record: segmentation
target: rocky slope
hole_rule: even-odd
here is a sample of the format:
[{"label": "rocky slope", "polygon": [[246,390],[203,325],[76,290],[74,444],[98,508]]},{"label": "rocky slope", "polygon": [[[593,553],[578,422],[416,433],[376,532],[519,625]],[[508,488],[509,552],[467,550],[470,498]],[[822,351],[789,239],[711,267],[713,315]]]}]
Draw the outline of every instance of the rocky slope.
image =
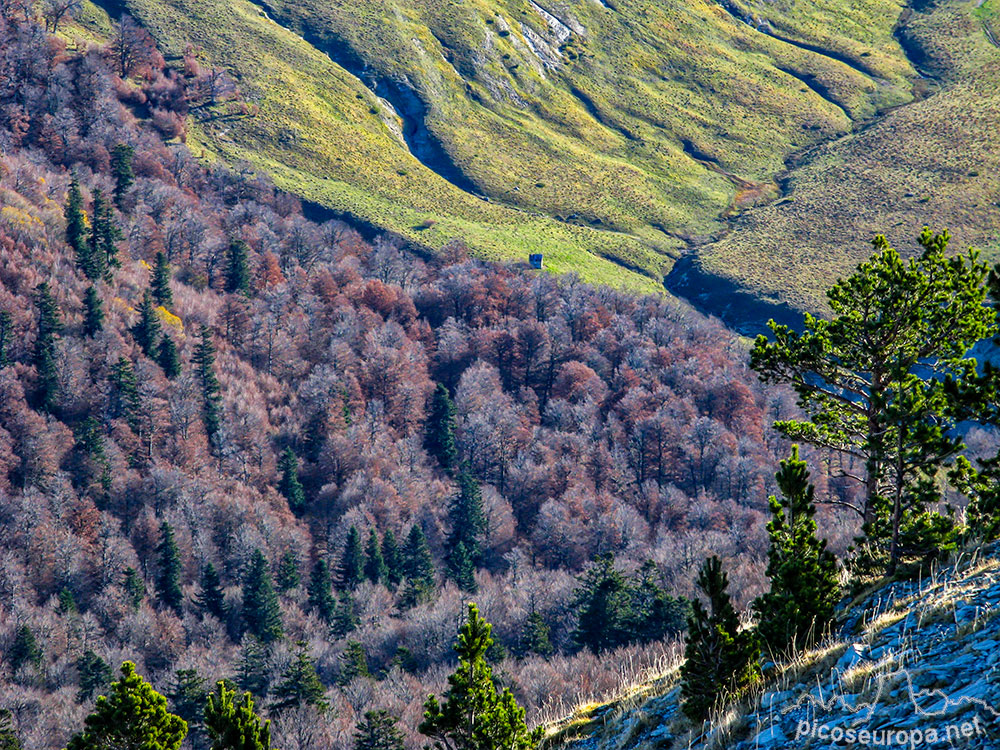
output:
[{"label": "rocky slope", "polygon": [[550,731],[549,746],[566,746],[575,750],[645,750],[653,748],[727,748],[734,750],[884,746],[993,748],[1000,745],[1000,640],[1000,562],[994,549],[973,555],[920,581],[900,582],[869,592],[844,606],[836,640],[783,666],[765,665],[769,678],[756,695],[719,717],[706,732],[694,731],[680,712],[676,669],[612,702],[585,707]]}]

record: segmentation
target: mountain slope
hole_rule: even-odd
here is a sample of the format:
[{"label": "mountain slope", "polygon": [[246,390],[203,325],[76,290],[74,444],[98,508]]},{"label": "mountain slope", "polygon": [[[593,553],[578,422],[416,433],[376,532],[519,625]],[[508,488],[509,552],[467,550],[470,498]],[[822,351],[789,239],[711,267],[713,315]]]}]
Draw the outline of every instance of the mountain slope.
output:
[{"label": "mountain slope", "polygon": [[[689,237],[721,230],[720,215],[774,193],[771,179],[791,153],[845,132],[880,108],[907,101],[912,70],[893,34],[899,6],[889,1],[737,4],[586,0],[546,4],[508,0],[449,3],[409,0],[320,3],[306,0],[255,5],[248,0],[126,0],[122,6],[148,27],[166,52],[178,56],[189,41],[199,44],[204,62],[229,68],[261,110],[256,118],[211,117],[197,123],[195,134],[205,149],[231,162],[244,160],[271,173],[280,185],[318,203],[436,249],[458,235],[485,257],[521,257],[529,251],[546,252],[555,271],[577,269],[588,279],[653,289]],[[652,278],[613,269],[604,257]]]},{"label": "mountain slope", "polygon": [[[722,748],[746,750],[766,748],[889,745],[884,733],[905,733],[905,740],[893,739],[898,746],[927,746],[995,747],[1000,730],[1000,688],[995,675],[1000,637],[1000,563],[995,547],[918,582],[898,582],[873,591],[851,603],[842,614],[842,629],[837,640],[780,668],[770,665],[772,675],[760,694],[729,711],[705,733],[694,732],[680,712],[676,669],[612,703],[588,706],[550,730],[549,747],[566,746],[575,750],[624,750],[654,748]],[[847,730],[854,730],[855,741],[845,739]]]}]

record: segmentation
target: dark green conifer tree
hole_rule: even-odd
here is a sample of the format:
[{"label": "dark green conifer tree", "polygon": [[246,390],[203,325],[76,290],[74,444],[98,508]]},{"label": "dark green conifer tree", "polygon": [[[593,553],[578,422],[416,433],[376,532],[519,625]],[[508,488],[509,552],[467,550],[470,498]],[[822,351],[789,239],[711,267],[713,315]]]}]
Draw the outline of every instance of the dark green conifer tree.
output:
[{"label": "dark green conifer tree", "polygon": [[26,664],[37,668],[41,666],[43,654],[34,634],[30,627],[26,624],[22,624],[16,631],[14,640],[8,650],[7,659],[14,673]]},{"label": "dark green conifer tree", "polygon": [[258,548],[253,554],[249,563],[243,586],[243,618],[245,630],[267,645],[284,637],[281,612],[266,558]]},{"label": "dark green conifer tree", "polygon": [[367,662],[367,656],[361,642],[352,640],[347,642],[344,652],[340,655],[340,673],[338,679],[340,685],[346,685],[357,677],[369,678],[371,676]]},{"label": "dark green conifer tree", "polygon": [[122,677],[112,685],[108,696],[99,696],[94,711],[85,719],[85,728],[70,739],[66,750],[100,750],[108,748],[139,750],[179,750],[187,731],[185,720],[168,712],[166,698],[154,690],[151,685],[138,675],[132,662],[125,662],[121,669]]},{"label": "dark green conifer tree", "polygon": [[12,363],[11,356],[11,344],[13,340],[13,318],[10,312],[3,310],[0,313],[0,369],[3,369]]},{"label": "dark green conifer tree", "polygon": [[468,471],[463,469],[458,475],[459,493],[453,500],[449,509],[449,518],[451,529],[448,540],[449,556],[448,554],[449,573],[463,591],[475,593],[476,587],[474,573],[480,561],[482,537],[485,531],[485,518],[479,484]]},{"label": "dark green conifer tree", "polygon": [[367,579],[374,584],[381,583],[387,583],[388,575],[388,569],[382,554],[380,543],[375,529],[371,527],[365,550],[365,556],[364,573]]},{"label": "dark green conifer tree", "polygon": [[78,609],[74,594],[68,587],[63,587],[58,594],[58,610],[61,614],[68,615],[78,614]]},{"label": "dark green conifer tree", "polygon": [[86,234],[86,225],[83,209],[83,200],[78,179],[74,171],[71,177],[64,213],[66,224],[66,240],[73,251],[77,265],[87,278],[94,280],[99,279],[100,275],[93,266],[90,247]]},{"label": "dark green conifer tree", "polygon": [[74,451],[76,455],[78,471],[77,481],[83,491],[92,492],[105,496],[111,487],[110,463],[107,458],[103,427],[95,417],[89,416],[74,428]]},{"label": "dark green conifer tree", "polygon": [[306,503],[305,491],[298,477],[298,459],[291,447],[286,447],[280,455],[278,462],[278,469],[282,475],[279,485],[279,490],[286,499],[290,510],[299,517],[305,511]]},{"label": "dark green conifer tree", "polygon": [[0,709],[0,750],[23,750],[23,745],[14,727],[12,712],[8,709]]},{"label": "dark green conifer tree", "polygon": [[404,574],[406,582],[401,599],[401,605],[405,608],[411,607],[428,600],[433,596],[436,587],[434,562],[425,536],[419,524],[413,524],[408,535],[406,547],[404,551]]},{"label": "dark green conifer tree", "polygon": [[181,562],[172,526],[164,520],[160,527],[160,541],[157,549],[158,567],[156,581],[157,594],[161,603],[174,611],[179,617],[182,613],[183,595],[180,583],[181,575]]},{"label": "dark green conifer tree", "polygon": [[360,619],[356,613],[354,599],[350,591],[346,591],[341,593],[338,601],[333,620],[330,627],[331,636],[337,639],[342,638],[357,629],[360,624]]},{"label": "dark green conifer tree", "polygon": [[520,650],[522,654],[534,654],[548,658],[556,651],[551,642],[551,629],[542,616],[533,606],[522,630],[520,640]]},{"label": "dark green conifer tree", "polygon": [[270,689],[271,677],[270,652],[269,647],[248,633],[243,637],[237,664],[237,672],[235,681],[239,688],[249,692],[259,699],[266,697]]},{"label": "dark green conifer tree", "polygon": [[727,592],[728,580],[719,558],[713,557],[706,560],[700,571],[697,584],[709,602],[708,611],[697,598],[693,603],[693,611],[688,623],[688,632],[684,663],[681,668],[681,684],[682,710],[692,722],[699,723],[707,719],[713,709],[718,707],[720,701],[737,698],[760,677],[759,648],[755,633],[748,630],[740,631],[738,617]]},{"label": "dark green conifer tree", "polygon": [[280,561],[276,575],[276,584],[278,591],[283,593],[289,591],[298,587],[301,581],[300,565],[298,557],[293,550],[287,550],[283,555]]},{"label": "dark green conifer tree", "polygon": [[156,304],[168,308],[173,305],[173,297],[170,285],[171,273],[170,267],[165,254],[163,251],[157,251],[155,258],[150,287]]},{"label": "dark green conifer tree", "polygon": [[104,278],[110,281],[112,269],[120,266],[118,255],[117,243],[122,237],[122,233],[115,220],[111,203],[106,200],[100,189],[95,189],[93,196],[93,208],[91,220],[91,233],[89,238],[91,267],[96,275],[92,279]]},{"label": "dark green conifer tree", "polygon": [[304,706],[312,706],[321,711],[326,711],[328,704],[325,699],[325,689],[317,674],[306,643],[301,641],[296,644],[295,657],[282,676],[281,682],[275,687],[273,708],[277,711]]},{"label": "dark green conifer tree", "polygon": [[338,586],[342,589],[354,589],[364,578],[364,559],[360,537],[358,530],[353,524],[349,530],[347,538],[338,569]]},{"label": "dark green conifer tree", "polygon": [[210,330],[207,326],[202,325],[200,333],[200,342],[194,353],[193,361],[197,368],[202,387],[202,415],[205,429],[210,441],[214,445],[215,437],[221,425],[222,409],[221,389],[215,371],[215,350]]},{"label": "dark green conifer tree", "polygon": [[782,462],[776,478],[782,498],[769,497],[772,519],[766,528],[770,538],[767,573],[771,583],[769,592],[758,598],[754,605],[758,618],[758,632],[764,645],[775,655],[784,654],[788,649],[801,650],[811,647],[826,633],[833,619],[834,609],[840,596],[836,559],[816,533],[814,491],[805,460],[799,459],[798,446],[794,446],[790,457]]},{"label": "dark green conifer tree", "polygon": [[355,750],[404,750],[404,738],[397,726],[398,719],[384,710],[370,710],[365,713],[363,720],[357,723],[354,738],[355,742],[354,746]]},{"label": "dark green conifer tree", "polygon": [[391,528],[386,530],[383,536],[381,550],[382,557],[386,567],[386,585],[394,590],[403,581],[403,556],[394,533]]},{"label": "dark green conifer tree", "polygon": [[204,723],[211,745],[211,750],[270,750],[270,721],[262,721],[254,711],[253,698],[249,692],[244,693],[239,701],[235,701],[235,691],[228,688],[224,681],[218,681],[214,693],[210,694],[204,713]]},{"label": "dark green conifer tree", "polygon": [[450,474],[457,467],[458,453],[455,434],[456,430],[456,412],[454,404],[446,387],[439,383],[436,388],[431,401],[426,427],[425,438],[425,448],[431,456],[435,457],[443,468]]},{"label": "dark green conifer tree", "polygon": [[159,365],[168,379],[173,379],[180,375],[182,368],[176,344],[170,335],[164,333],[161,338],[157,353],[156,361]]},{"label": "dark green conifer tree", "polygon": [[572,637],[576,643],[597,653],[619,647],[630,641],[628,624],[631,617],[631,597],[627,579],[616,569],[614,554],[605,554],[595,558],[594,563],[581,577],[574,598],[574,605],[578,612],[578,623]]},{"label": "dark green conifer tree", "polygon": [[133,610],[138,610],[147,593],[146,587],[139,573],[133,567],[127,567],[124,572],[123,581],[123,587],[128,603]]},{"label": "dark green conifer tree", "polygon": [[432,694],[425,703],[424,719],[418,730],[433,740],[432,748],[440,750],[533,750],[541,739],[543,727],[529,732],[524,719],[524,710],[518,706],[508,687],[499,694],[493,680],[492,671],[486,661],[486,654],[493,642],[490,624],[481,618],[475,604],[470,602],[467,621],[460,630],[455,649],[459,658],[458,668],[448,679],[449,687],[441,703]]},{"label": "dark green conifer tree", "polygon": [[13,716],[9,709],[0,709],[0,750],[23,750],[23,745],[14,727]]},{"label": "dark green conifer tree", "polygon": [[331,580],[328,566],[324,557],[320,557],[312,568],[308,590],[308,599],[310,606],[324,622],[329,623],[333,620],[336,610],[336,601],[333,596]]},{"label": "dark green conifer tree", "polygon": [[672,597],[657,582],[659,572],[655,563],[648,559],[630,582],[629,589],[630,598],[627,616],[624,623],[628,642],[646,643],[665,639],[683,632],[691,612],[691,604],[684,597]]},{"label": "dark green conifer tree", "polygon": [[135,371],[131,361],[121,355],[111,369],[110,380],[113,388],[112,395],[111,414],[112,418],[124,418],[134,432],[139,433],[142,410],[142,402]]},{"label": "dark green conifer tree", "polygon": [[204,741],[205,737],[203,719],[209,692],[206,686],[206,679],[201,676],[196,669],[179,669],[175,671],[172,687],[167,697],[172,705],[173,711],[187,723],[188,729],[188,737],[194,747],[199,748],[204,747]]},{"label": "dark green conifer tree", "polygon": [[199,590],[195,598],[195,604],[202,616],[211,615],[224,622],[228,613],[225,601],[220,575],[212,562],[207,562],[202,567],[199,580]]},{"label": "dark green conifer tree", "polygon": [[84,318],[84,334],[91,337],[95,335],[103,329],[105,318],[105,314],[103,308],[103,303],[94,285],[90,285],[87,289],[85,293],[84,303],[85,307]]},{"label": "dark green conifer tree", "polygon": [[34,362],[38,375],[38,402],[42,411],[52,413],[59,404],[59,376],[57,360],[57,340],[63,329],[60,310],[51,293],[47,282],[43,282],[36,288],[35,301],[38,318],[38,332],[35,345]]},{"label": "dark green conifer tree", "polygon": [[95,692],[99,693],[105,691],[112,681],[114,676],[111,667],[97,654],[92,649],[86,649],[76,661],[76,666],[78,674],[78,691],[76,697],[77,703],[82,703],[91,699]]},{"label": "dark green conifer tree", "polygon": [[113,193],[114,201],[119,210],[123,210],[123,199],[128,190],[134,183],[133,161],[134,151],[133,147],[126,144],[117,144],[111,151],[111,172],[115,182]]},{"label": "dark green conifer tree", "polygon": [[139,308],[139,319],[132,329],[133,336],[145,354],[151,358],[155,358],[161,333],[161,325],[159,317],[153,304],[152,297],[148,289],[144,291],[142,301]]},{"label": "dark green conifer tree", "polygon": [[249,295],[250,291],[250,283],[249,248],[243,240],[235,239],[230,242],[225,277],[227,292]]}]

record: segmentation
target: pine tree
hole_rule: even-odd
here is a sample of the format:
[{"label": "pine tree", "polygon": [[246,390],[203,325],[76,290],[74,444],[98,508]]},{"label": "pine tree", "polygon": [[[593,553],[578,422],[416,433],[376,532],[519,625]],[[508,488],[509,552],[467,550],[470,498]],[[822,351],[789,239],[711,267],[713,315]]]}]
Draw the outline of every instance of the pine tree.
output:
[{"label": "pine tree", "polygon": [[168,522],[162,521],[160,528],[160,541],[157,549],[158,567],[158,572],[155,580],[158,597],[161,603],[174,611],[179,617],[182,613],[183,595],[180,584],[181,570],[181,562],[172,527]]},{"label": "pine tree", "polygon": [[134,432],[138,433],[140,429],[140,418],[143,411],[141,397],[138,387],[138,381],[131,360],[121,355],[111,369],[110,378],[113,389],[113,395],[111,413],[113,418],[123,417]]},{"label": "pine tree", "polygon": [[539,612],[533,606],[522,631],[520,639],[520,649],[522,654],[534,654],[545,657],[551,656],[555,650],[551,642],[551,629]]},{"label": "pine tree", "polygon": [[357,629],[360,624],[360,620],[355,611],[355,603],[353,597],[348,590],[340,595],[330,627],[330,632],[333,637],[337,639],[342,638]]},{"label": "pine tree", "polygon": [[249,248],[243,240],[235,239],[230,242],[227,267],[225,275],[226,287],[226,292],[250,295],[250,285]]},{"label": "pine tree", "polygon": [[789,383],[796,391],[806,419],[781,421],[774,425],[786,437],[830,449],[863,464],[860,480],[863,498],[852,506],[864,526],[852,566],[861,573],[893,572],[902,560],[926,560],[953,548],[955,541],[952,517],[930,510],[942,497],[934,481],[939,469],[963,448],[947,383],[960,383],[973,376],[977,362],[967,354],[971,345],[996,332],[996,313],[984,303],[987,268],[974,250],[965,256],[948,256],[948,233],[934,234],[926,227],[918,240],[924,252],[905,262],[881,234],[874,241],[875,255],[826,292],[832,315],[825,319],[806,314],[801,334],[771,320],[772,339],[759,335],[751,353],[751,365],[765,382]]},{"label": "pine tree", "polygon": [[75,597],[72,591],[67,587],[63,587],[58,594],[58,611],[62,614],[70,615],[78,613]]},{"label": "pine tree", "polygon": [[684,597],[672,597],[657,582],[659,572],[655,563],[648,559],[629,583],[630,600],[626,619],[624,623],[628,642],[645,643],[662,640],[680,633],[685,629],[687,619],[691,614],[691,605]]},{"label": "pine tree", "polygon": [[588,648],[595,653],[613,649],[629,642],[628,622],[631,616],[631,598],[628,584],[624,577],[615,567],[615,555],[607,554],[596,557],[594,563],[579,579],[579,585],[574,595],[574,605],[578,612],[578,623],[572,637],[579,646]]},{"label": "pine tree", "polygon": [[195,604],[202,616],[210,615],[224,622],[228,613],[226,605],[220,576],[213,563],[207,562],[202,566],[199,582],[199,590],[195,599]]},{"label": "pine tree", "polygon": [[221,389],[215,373],[215,348],[212,342],[211,333],[208,327],[203,325],[200,332],[200,342],[194,353],[193,362],[197,367],[202,386],[202,413],[205,429],[210,441],[213,442],[221,424]]},{"label": "pine tree", "polygon": [[10,709],[0,709],[0,750],[23,750],[23,745],[15,730],[12,715]]},{"label": "pine tree", "polygon": [[300,565],[298,558],[293,550],[288,550],[284,554],[279,562],[278,569],[276,575],[276,584],[278,591],[283,593],[289,591],[298,587],[301,581]]},{"label": "pine tree", "polygon": [[83,330],[85,335],[91,337],[103,330],[105,315],[103,308],[103,303],[94,285],[89,285],[85,293],[84,304],[85,305],[84,322]]},{"label": "pine tree", "polygon": [[13,339],[13,318],[10,312],[3,310],[0,313],[0,370],[11,364],[11,343]]},{"label": "pine tree", "polygon": [[125,195],[134,182],[133,162],[134,148],[125,144],[117,144],[111,151],[111,172],[115,182],[113,193],[114,201],[119,210],[123,210],[122,202]]},{"label": "pine tree", "polygon": [[338,679],[338,683],[343,686],[348,684],[357,677],[369,678],[371,675],[368,667],[366,654],[361,642],[352,640],[347,642],[344,652],[340,655],[340,673]]},{"label": "pine tree", "polygon": [[385,579],[387,587],[394,589],[403,581],[403,555],[392,529],[387,529],[383,536],[381,550],[382,557],[386,567],[386,575]]},{"label": "pine tree", "polygon": [[131,567],[127,567],[124,572],[123,587],[127,600],[133,610],[138,610],[147,593],[145,585],[141,577],[135,569]]},{"label": "pine tree", "polygon": [[382,554],[381,548],[377,534],[374,528],[371,527],[365,550],[365,556],[364,573],[367,579],[374,584],[381,583],[387,583],[388,575],[388,569]]},{"label": "pine tree", "polygon": [[306,506],[306,499],[304,490],[298,476],[298,460],[294,452],[290,447],[286,447],[279,457],[277,469],[283,474],[279,484],[279,490],[286,499],[290,510],[297,516],[301,516]]},{"label": "pine tree", "polygon": [[180,375],[182,368],[176,344],[170,335],[164,333],[161,338],[157,353],[156,360],[159,365],[168,379],[173,379]]},{"label": "pine tree", "polygon": [[270,750],[270,721],[262,721],[255,712],[252,695],[248,692],[244,693],[238,703],[234,700],[236,692],[228,688],[224,681],[218,681],[214,692],[210,694],[204,712],[204,722],[211,744],[211,750]]},{"label": "pine tree", "polygon": [[404,750],[404,738],[397,726],[398,719],[384,710],[370,711],[365,712],[363,720],[357,723],[354,737],[355,741],[354,750]]},{"label": "pine tree", "polygon": [[112,205],[105,199],[101,189],[95,189],[93,197],[93,208],[91,222],[91,232],[89,240],[90,248],[90,263],[92,271],[96,275],[91,277],[93,281],[103,277],[110,282],[112,269],[121,266],[117,254],[117,243],[123,236],[114,218]]},{"label": "pine tree", "polygon": [[74,171],[71,177],[67,200],[64,210],[64,215],[66,222],[66,241],[74,252],[77,265],[87,278],[94,280],[99,279],[100,275],[93,266],[90,248],[86,235],[86,224],[83,211],[83,200],[78,179]]},{"label": "pine tree", "polygon": [[333,595],[329,569],[325,559],[321,556],[313,567],[310,577],[310,581],[308,589],[308,601],[310,606],[323,621],[327,623],[332,622],[336,608],[336,601]]},{"label": "pine tree", "polygon": [[294,659],[282,675],[282,679],[274,691],[275,700],[273,704],[274,709],[278,711],[309,705],[323,712],[328,706],[325,697],[325,689],[317,674],[306,643],[301,641],[296,644],[296,653]]},{"label": "pine tree", "polygon": [[11,668],[15,672],[27,664],[36,668],[41,666],[43,655],[32,630],[28,625],[22,624],[17,630],[13,641],[6,656]]},{"label": "pine tree", "polygon": [[267,696],[270,686],[271,675],[270,656],[269,648],[255,637],[248,634],[243,637],[237,664],[236,684],[243,690],[251,692],[255,697],[261,699]]},{"label": "pine tree", "polygon": [[46,282],[42,282],[36,289],[35,301],[38,318],[38,332],[35,345],[34,362],[38,375],[38,398],[40,409],[51,414],[56,409],[59,399],[59,375],[57,361],[57,337],[63,330],[60,310],[53,297]]},{"label": "pine tree", "polygon": [[439,383],[436,388],[431,401],[426,428],[425,439],[425,448],[431,456],[435,457],[443,468],[450,474],[456,467],[458,460],[458,453],[455,434],[456,430],[456,409],[447,389],[444,385]]},{"label": "pine tree", "polygon": [[727,592],[728,579],[718,558],[713,557],[706,560],[700,571],[697,584],[710,603],[707,612],[700,600],[693,601],[693,611],[689,621],[684,663],[681,668],[683,712],[693,722],[703,722],[722,699],[738,697],[747,688],[760,678],[759,647],[752,631],[740,631],[738,617]]},{"label": "pine tree", "polygon": [[157,347],[161,333],[161,325],[159,317],[153,305],[152,297],[148,289],[144,291],[142,300],[139,310],[139,319],[132,329],[133,336],[145,354],[151,358],[155,358],[157,351]]},{"label": "pine tree", "polygon": [[168,712],[166,698],[155,691],[152,686],[138,675],[132,662],[125,662],[121,669],[121,678],[112,684],[109,697],[99,696],[94,711],[86,719],[83,731],[73,736],[67,746],[67,750],[103,750],[107,748],[122,750],[179,750],[187,731],[187,726],[183,719]]},{"label": "pine tree", "polygon": [[82,703],[91,699],[95,692],[102,691],[111,684],[114,676],[113,671],[107,663],[91,649],[86,649],[76,662],[76,666],[78,674],[78,691],[76,697],[77,703]]},{"label": "pine tree", "polygon": [[451,530],[448,540],[450,553],[448,557],[450,575],[463,591],[475,593],[476,587],[474,572],[480,561],[482,536],[485,530],[485,520],[479,483],[466,470],[462,470],[458,476],[459,493],[453,500],[449,509],[449,518]]},{"label": "pine tree", "polygon": [[833,619],[833,612],[840,595],[835,557],[826,548],[826,542],[817,538],[816,532],[814,492],[805,460],[799,460],[798,446],[794,446],[790,457],[782,462],[776,477],[782,501],[771,495],[769,502],[772,518],[767,527],[770,540],[767,573],[771,583],[770,591],[759,598],[754,604],[758,617],[758,632],[764,644],[775,654],[783,654],[787,649],[800,650],[813,646],[826,632]]},{"label": "pine tree", "polygon": [[156,253],[150,286],[153,297],[157,305],[169,308],[173,305],[173,297],[170,285],[171,271],[165,254],[162,250]]},{"label": "pine tree", "polygon": [[338,584],[341,589],[353,589],[364,579],[364,558],[358,529],[352,525],[349,530],[347,538],[338,569]]},{"label": "pine tree", "polygon": [[537,746],[543,731],[542,727],[530,732],[524,720],[524,710],[518,706],[508,687],[499,695],[492,677],[492,671],[486,661],[486,653],[493,643],[490,624],[481,618],[475,604],[470,602],[467,620],[460,630],[455,649],[459,659],[459,667],[448,679],[449,687],[441,704],[432,694],[425,703],[424,719],[418,730],[432,739],[434,749],[443,750],[531,750]]},{"label": "pine tree", "polygon": [[401,603],[403,607],[411,607],[428,600],[434,593],[436,584],[434,562],[425,535],[418,524],[414,524],[410,529],[404,554],[404,573],[406,584]]},{"label": "pine tree", "polygon": [[201,676],[196,669],[177,669],[175,673],[173,686],[167,696],[173,707],[173,711],[187,723],[188,729],[188,737],[195,747],[201,747],[204,733],[203,720],[205,705],[208,698],[208,690],[206,686],[206,679]]},{"label": "pine tree", "polygon": [[107,457],[104,436],[104,430],[100,422],[93,416],[88,416],[74,428],[74,452],[78,461],[78,483],[84,491],[95,489],[94,484],[99,485],[101,491],[105,496],[111,487],[110,464]]},{"label": "pine tree", "polygon": [[281,639],[284,634],[280,608],[266,558],[258,548],[254,552],[248,567],[243,588],[243,617],[245,630],[266,644]]}]

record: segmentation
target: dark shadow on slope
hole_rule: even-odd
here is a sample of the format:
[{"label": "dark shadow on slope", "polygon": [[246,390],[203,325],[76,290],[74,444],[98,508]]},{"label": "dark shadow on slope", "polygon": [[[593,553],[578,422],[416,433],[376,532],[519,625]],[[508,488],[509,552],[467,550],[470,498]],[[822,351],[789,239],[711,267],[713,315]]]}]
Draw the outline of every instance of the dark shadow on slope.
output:
[{"label": "dark shadow on slope", "polygon": [[795,327],[801,327],[802,313],[787,304],[763,300],[729,280],[706,273],[693,255],[686,255],[677,261],[663,283],[669,292],[688,301],[693,307],[706,315],[717,317],[730,328],[745,336],[754,336],[768,333],[767,322],[772,319],[779,323]]}]

